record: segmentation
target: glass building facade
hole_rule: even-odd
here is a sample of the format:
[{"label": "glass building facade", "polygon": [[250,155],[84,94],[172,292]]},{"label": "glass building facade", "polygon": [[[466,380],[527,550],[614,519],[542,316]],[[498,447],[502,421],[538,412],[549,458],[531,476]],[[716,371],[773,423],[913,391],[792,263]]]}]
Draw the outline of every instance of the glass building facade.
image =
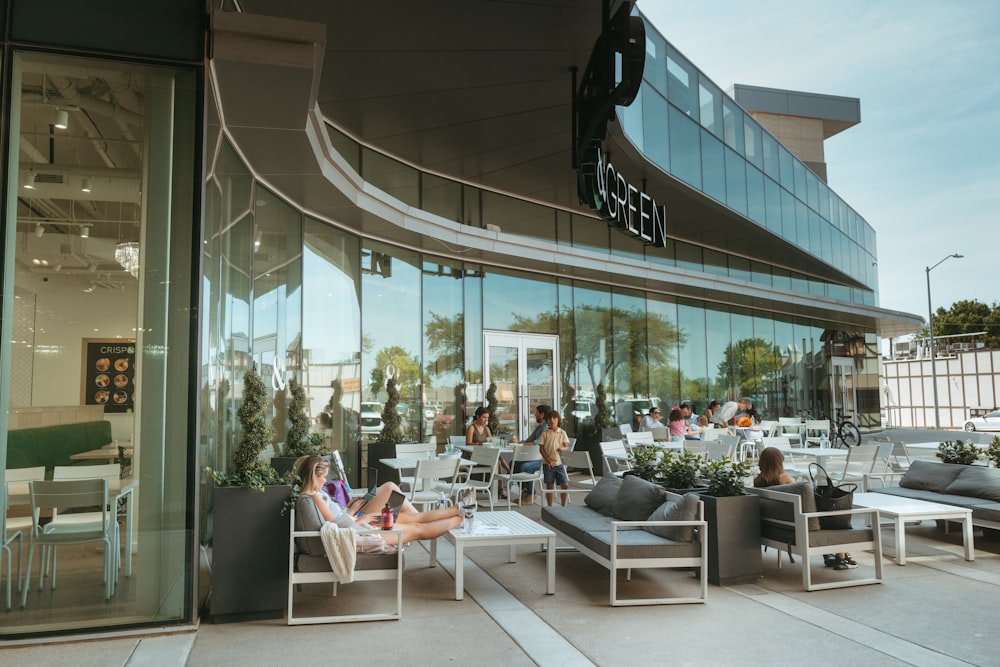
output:
[{"label": "glass building facade", "polygon": [[[548,401],[563,412],[571,436],[591,420],[602,388],[618,422],[630,421],[637,409],[749,397],[765,418],[851,411],[863,429],[879,424],[877,320],[894,318],[911,327],[918,318],[879,310],[873,228],[648,25],[644,82],[633,104],[619,108],[610,143],[641,155],[645,179],[681,192],[695,214],[739,218],[750,244],[783,244],[799,258],[790,262],[669,231],[666,247],[655,249],[621,233],[576,202],[468,178],[358,131],[378,110],[359,115],[322,97],[321,73],[354,64],[322,47],[344,37],[342,26],[321,16],[338,8],[293,11],[273,2],[216,3],[162,2],[122,13],[115,3],[97,3],[57,30],[32,3],[10,0],[4,13],[4,279],[0,361],[10,380],[0,386],[7,423],[0,435],[7,470],[68,464],[57,456],[13,463],[17,430],[45,425],[39,416],[95,407],[136,480],[127,548],[135,565],[99,612],[101,582],[84,566],[60,565],[60,588],[31,591],[0,623],[2,639],[138,628],[189,628],[204,601],[213,531],[213,495],[202,468],[226,469],[241,434],[237,419],[245,370],[253,364],[265,381],[274,439],[268,455],[279,455],[288,428],[286,380],[294,378],[305,387],[312,430],[344,456],[352,484],[362,483],[370,444],[380,431],[386,376],[396,378],[405,439],[440,442],[463,433],[470,414],[495,390],[500,429],[523,434],[535,404]],[[133,345],[132,373],[106,373],[86,355],[89,344]],[[289,33],[251,12],[325,26],[325,31]],[[24,493],[11,499],[8,518],[25,517]],[[589,10],[566,10],[566,25],[589,18]],[[129,244],[137,250],[137,266],[124,263]]]}]

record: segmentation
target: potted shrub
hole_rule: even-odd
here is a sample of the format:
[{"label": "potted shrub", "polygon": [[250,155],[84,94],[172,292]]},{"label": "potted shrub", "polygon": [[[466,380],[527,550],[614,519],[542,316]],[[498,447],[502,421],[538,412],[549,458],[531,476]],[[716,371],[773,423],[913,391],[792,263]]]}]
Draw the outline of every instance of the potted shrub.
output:
[{"label": "potted shrub", "polygon": [[719,460],[704,464],[703,473],[708,488],[702,493],[709,533],[709,582],[719,585],[728,585],[753,582],[760,578],[762,572],[759,497],[745,492],[745,484],[752,471],[752,464],[748,461]]},{"label": "potted shrub", "polygon": [[986,456],[992,463],[995,468],[1000,468],[1000,436],[994,436],[989,445],[986,452]]},{"label": "potted shrub", "polygon": [[281,456],[271,457],[271,466],[282,476],[287,475],[291,471],[295,461],[301,456],[330,454],[324,447],[324,441],[321,433],[310,433],[310,419],[307,413],[307,400],[304,387],[292,378],[288,384],[291,400],[288,406],[288,417],[290,424],[282,450]]},{"label": "potted shrub", "polygon": [[630,473],[648,481],[655,483],[659,482],[662,475],[662,466],[661,451],[654,447],[634,447],[629,452],[628,457],[631,468]]},{"label": "potted shrub", "polygon": [[698,483],[705,462],[702,457],[691,452],[685,451],[680,454],[669,453],[664,457],[661,467],[662,485],[666,487],[668,491],[681,494],[694,491],[702,491],[706,488]]},{"label": "potted shrub", "polygon": [[287,592],[289,518],[282,510],[290,494],[290,485],[282,484],[276,471],[261,458],[262,452],[272,443],[273,431],[266,417],[266,389],[254,367],[244,373],[244,396],[237,415],[242,433],[227,470],[206,469],[214,483],[213,491],[210,614],[215,622],[238,621],[263,618],[277,618],[283,616]]},{"label": "potted shrub", "polygon": [[[945,463],[965,465],[972,465],[978,461],[983,452],[970,441],[967,443],[960,439],[955,441],[945,441],[940,444],[935,456]],[[994,437],[995,442],[998,437]]]}]

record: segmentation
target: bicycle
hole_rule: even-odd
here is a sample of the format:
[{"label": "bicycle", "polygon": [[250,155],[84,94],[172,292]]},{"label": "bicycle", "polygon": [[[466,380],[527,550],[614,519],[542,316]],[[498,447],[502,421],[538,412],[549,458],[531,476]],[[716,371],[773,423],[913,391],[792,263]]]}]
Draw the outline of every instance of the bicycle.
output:
[{"label": "bicycle", "polygon": [[861,444],[861,435],[859,430],[855,424],[842,412],[838,411],[837,419],[831,423],[831,432],[834,446],[854,447]]}]

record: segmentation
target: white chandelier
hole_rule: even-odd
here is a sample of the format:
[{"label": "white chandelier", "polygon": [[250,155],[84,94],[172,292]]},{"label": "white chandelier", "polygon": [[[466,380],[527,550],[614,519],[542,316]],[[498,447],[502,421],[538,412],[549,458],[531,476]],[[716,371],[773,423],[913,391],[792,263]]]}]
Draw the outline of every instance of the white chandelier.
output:
[{"label": "white chandelier", "polygon": [[115,249],[115,259],[120,265],[134,277],[137,277],[139,269],[139,244],[136,242],[124,242],[116,244]]}]

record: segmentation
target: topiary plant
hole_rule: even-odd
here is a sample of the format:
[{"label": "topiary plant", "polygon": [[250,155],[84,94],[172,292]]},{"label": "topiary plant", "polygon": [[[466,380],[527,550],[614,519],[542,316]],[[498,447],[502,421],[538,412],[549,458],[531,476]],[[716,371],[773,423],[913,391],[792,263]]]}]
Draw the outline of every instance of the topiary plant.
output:
[{"label": "topiary plant", "polygon": [[399,395],[394,377],[390,377],[386,382],[387,399],[383,407],[381,418],[383,426],[376,442],[386,444],[396,444],[404,441],[401,426],[402,421],[397,408],[399,401]]},{"label": "topiary plant", "polygon": [[745,479],[751,474],[752,464],[749,460],[743,461],[735,461],[724,459],[708,462],[703,469],[703,474],[707,481],[709,487],[704,494],[716,497],[728,497],[745,495]]},{"label": "topiary plant", "polygon": [[279,477],[274,469],[261,459],[261,454],[273,441],[273,431],[266,417],[266,388],[253,365],[244,372],[243,399],[237,414],[242,433],[241,439],[232,456],[230,470],[226,472],[206,468],[205,472],[211,476],[218,486],[243,486],[262,491],[265,485],[280,483]]},{"label": "topiary plant", "polygon": [[304,387],[295,380],[291,378],[289,385],[291,400],[288,406],[288,415],[291,425],[287,433],[283,452],[283,456],[295,457],[328,453],[323,451],[323,439],[321,435],[316,433],[310,433],[310,421],[307,411],[307,399]]},{"label": "topiary plant", "polygon": [[953,442],[949,441],[942,442],[939,446],[936,455],[942,462],[947,463],[966,465],[972,465],[977,461],[982,453],[971,441],[967,443],[960,439]]},{"label": "topiary plant", "polygon": [[599,434],[603,428],[608,428],[614,425],[611,419],[611,415],[607,403],[606,389],[603,383],[599,383],[595,390],[595,394],[596,412],[594,418],[594,425]]},{"label": "topiary plant", "polygon": [[498,403],[496,395],[497,391],[497,386],[495,382],[491,382],[486,393],[487,409],[489,415],[487,425],[491,434],[497,435],[499,431],[499,421],[496,414],[498,406]]}]

